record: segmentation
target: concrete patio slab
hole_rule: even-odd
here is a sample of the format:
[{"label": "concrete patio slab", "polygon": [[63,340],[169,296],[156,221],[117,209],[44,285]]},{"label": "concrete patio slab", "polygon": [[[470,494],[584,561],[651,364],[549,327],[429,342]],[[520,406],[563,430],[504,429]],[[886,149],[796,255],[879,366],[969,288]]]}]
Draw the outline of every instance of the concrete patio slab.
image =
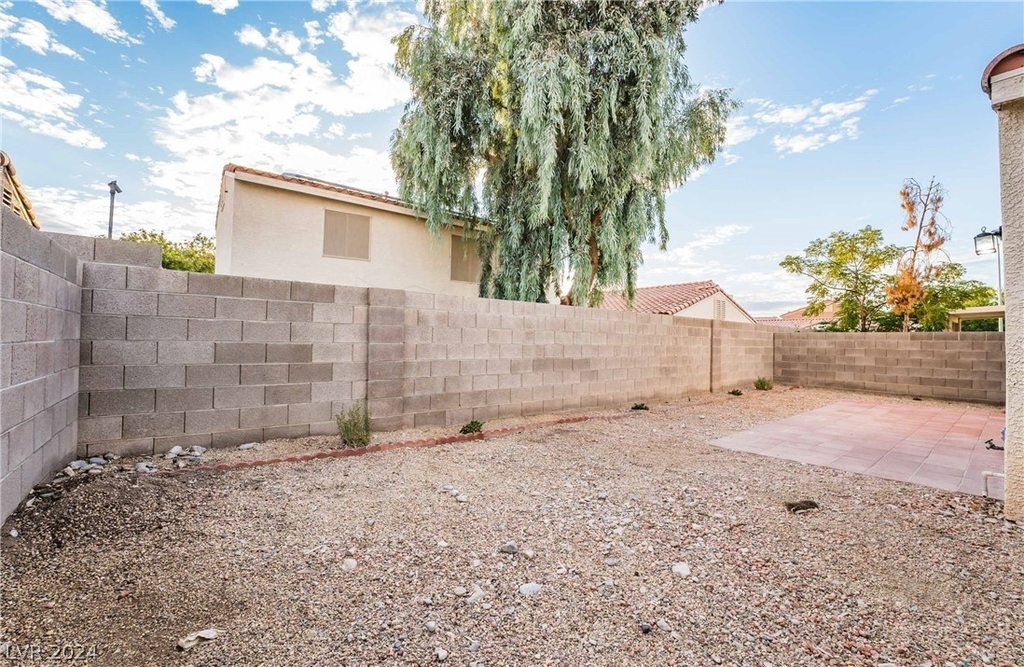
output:
[{"label": "concrete patio slab", "polygon": [[[984,491],[983,471],[1003,472],[1004,452],[985,448],[985,440],[992,439],[999,445],[1006,414],[998,409],[968,408],[848,400],[728,436],[712,442],[715,446],[879,477],[980,496]],[[992,497],[1003,499],[1003,479],[991,477],[988,490]]]}]

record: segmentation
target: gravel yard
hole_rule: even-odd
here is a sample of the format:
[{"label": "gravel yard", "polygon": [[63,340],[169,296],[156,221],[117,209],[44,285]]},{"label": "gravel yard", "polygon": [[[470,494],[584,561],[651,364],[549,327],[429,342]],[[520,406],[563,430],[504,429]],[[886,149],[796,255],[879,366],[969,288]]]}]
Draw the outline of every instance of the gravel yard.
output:
[{"label": "gravel yard", "polygon": [[[80,647],[78,664],[231,666],[248,665],[586,665],[928,665],[1024,665],[1024,529],[1002,520],[997,502],[712,447],[713,438],[858,395],[826,390],[777,390],[662,404],[628,419],[556,425],[490,440],[227,471],[182,472],[174,476],[135,475],[133,459],[115,462],[101,475],[79,475],[59,499],[41,501],[11,517],[3,527],[0,662],[38,645],[38,653],[10,664],[44,664],[60,646]],[[204,455],[219,462],[290,454],[333,444],[328,437],[267,444],[261,452],[225,450]],[[215,627],[219,636],[181,653],[174,646],[185,634]],[[785,511],[784,502],[813,499],[821,508],[797,515]]]}]

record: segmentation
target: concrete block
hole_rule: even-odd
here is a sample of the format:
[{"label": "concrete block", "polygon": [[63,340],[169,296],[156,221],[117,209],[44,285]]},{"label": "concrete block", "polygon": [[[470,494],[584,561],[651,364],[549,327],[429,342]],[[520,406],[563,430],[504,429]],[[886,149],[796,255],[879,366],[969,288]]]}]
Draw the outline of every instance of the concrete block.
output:
[{"label": "concrete block", "polygon": [[307,383],[305,384],[293,384],[271,385],[266,386],[265,401],[267,405],[287,404],[296,403],[305,403],[311,401],[311,385]]},{"label": "concrete block", "polygon": [[310,400],[314,402],[339,401],[347,401],[362,397],[354,388],[357,383],[349,382],[320,382],[311,384],[311,396]]},{"label": "concrete block", "polygon": [[214,388],[214,408],[234,408],[263,406],[264,402],[264,386],[252,386],[240,385],[238,386],[223,386]]},{"label": "concrete block", "polygon": [[309,425],[309,436],[326,436],[337,435],[337,423],[333,419],[328,421],[311,423]]},{"label": "concrete block", "polygon": [[83,268],[82,287],[87,288],[114,289],[127,289],[127,267],[106,264],[84,263]]},{"label": "concrete block", "polygon": [[343,381],[366,380],[367,370],[365,363],[353,362],[332,363],[333,370],[332,375],[332,380],[337,381]]},{"label": "concrete block", "polygon": [[332,404],[329,400],[325,402],[321,402],[301,404],[293,404],[288,406],[288,424],[307,424],[315,422],[325,422],[331,418]]},{"label": "concrete block", "polygon": [[78,439],[82,442],[90,442],[122,439],[122,416],[110,416],[108,417],[101,417],[80,419],[78,422]]},{"label": "concrete block", "polygon": [[317,362],[350,362],[354,360],[354,344],[350,343],[318,343],[312,346],[312,361]]},{"label": "concrete block", "polygon": [[353,323],[354,319],[354,309],[350,304],[320,303],[312,303],[312,321],[316,322],[347,323]]},{"label": "concrete block", "polygon": [[272,405],[274,406],[251,407],[244,407],[240,409],[239,427],[244,429],[278,425],[286,425],[288,422],[288,405]]},{"label": "concrete block", "polygon": [[91,344],[91,360],[94,365],[148,365],[157,363],[157,341],[94,340]]},{"label": "concrete block", "polygon": [[368,334],[367,324],[334,324],[334,342],[343,343],[366,343]]},{"label": "concrete block", "polygon": [[241,385],[250,385],[285,384],[289,381],[288,374],[289,364],[241,364]]},{"label": "concrete block", "polygon": [[112,264],[119,264],[160,268],[162,259],[162,250],[158,245],[108,239],[98,238],[95,241],[95,250],[94,255],[95,261]]},{"label": "concrete block", "polygon": [[124,371],[124,388],[129,389],[149,389],[179,387],[186,387],[186,365],[151,365],[149,366],[125,366]]},{"label": "concrete block", "polygon": [[178,435],[183,433],[184,427],[184,412],[176,413],[156,413],[140,415],[128,415],[124,417],[123,429],[125,438],[145,438],[149,437]]},{"label": "concrete block", "polygon": [[187,335],[189,341],[242,341],[242,322],[234,320],[225,320],[189,319]]},{"label": "concrete block", "polygon": [[235,430],[216,432],[211,435],[211,446],[215,448],[234,447],[250,442],[257,442],[264,439],[264,433],[262,429],[247,429],[243,430]]},{"label": "concrete block", "polygon": [[190,366],[186,367],[186,386],[200,386],[209,387],[240,384],[240,366],[236,364],[210,364]]},{"label": "concrete block", "polygon": [[287,300],[290,298],[291,282],[259,278],[243,277],[242,296],[248,298],[262,299]]},{"label": "concrete block", "polygon": [[[124,340],[126,336],[126,316],[112,315],[102,315],[82,314],[81,319],[81,335],[83,340]],[[4,308],[9,307],[5,303]],[[8,340],[5,335],[4,341]]]},{"label": "concrete block", "polygon": [[211,433],[237,429],[239,421],[239,409],[234,409],[191,411],[185,412],[185,433],[189,434],[196,433]]},{"label": "concrete block", "polygon": [[385,361],[402,361],[405,357],[405,347],[401,344],[375,344],[368,346],[367,352],[370,363]]},{"label": "concrete block", "polygon": [[266,361],[266,343],[220,342],[216,342],[214,363],[237,363],[241,364],[262,363]]},{"label": "concrete block", "polygon": [[334,302],[340,304],[347,304],[355,306],[366,306],[368,303],[368,288],[363,287],[341,286],[335,286],[335,297]]},{"label": "concrete block", "polygon": [[292,383],[317,382],[332,381],[333,367],[331,363],[309,363],[307,364],[290,364],[288,382]]},{"label": "concrete block", "polygon": [[290,341],[291,333],[291,324],[287,322],[259,322],[247,321],[243,323],[243,340],[250,342],[286,342]]},{"label": "concrete block", "polygon": [[36,377],[36,359],[37,345],[30,342],[28,343],[15,343],[10,346],[11,353],[10,382],[15,385],[30,381]]},{"label": "concrete block", "polygon": [[[271,301],[267,304],[266,319],[273,321],[306,322],[312,321],[314,304],[310,303],[291,301]],[[333,304],[317,304],[326,307],[335,305]]]},{"label": "concrete block", "polygon": [[328,303],[333,303],[335,300],[335,287],[332,285],[328,285],[300,282],[293,281],[291,284],[291,293],[290,297],[292,301],[302,301]]},{"label": "concrete block", "polygon": [[45,235],[75,257],[82,261],[93,261],[95,254],[95,237],[49,232],[44,232]]},{"label": "concrete block", "polygon": [[156,340],[160,341],[181,340],[187,340],[187,320],[178,318],[171,318],[136,316],[127,316],[127,340]]},{"label": "concrete block", "polygon": [[269,363],[303,363],[313,361],[313,345],[308,343],[268,343],[266,346],[266,361]]},{"label": "concrete block", "polygon": [[158,341],[158,364],[197,364],[215,363],[215,343],[205,341]]},{"label": "concrete block", "polygon": [[164,317],[214,318],[216,297],[181,294],[168,294],[160,293],[158,297],[158,307],[157,314]]},{"label": "concrete block", "polygon": [[3,311],[0,320],[0,337],[4,343],[20,342],[28,340],[27,315],[28,305],[14,301],[4,301],[0,307]]},{"label": "concrete block", "polygon": [[214,274],[190,273],[188,275],[188,292],[194,294],[202,294],[218,296],[229,296],[240,297],[242,293],[242,278],[238,276],[233,276]]},{"label": "concrete block", "polygon": [[89,412],[91,416],[125,415],[151,412],[155,411],[155,389],[128,389],[126,390],[104,391],[89,392]]},{"label": "concrete block", "polygon": [[334,325],[330,323],[300,322],[291,322],[290,341],[295,342],[328,343],[334,341]]},{"label": "concrete block", "polygon": [[80,389],[83,391],[106,390],[120,389],[124,387],[123,380],[124,370],[123,366],[85,366],[80,369],[79,375]]},{"label": "concrete block", "polygon": [[188,291],[188,272],[136,266],[128,266],[127,271],[127,289],[132,290],[137,290],[153,292],[176,293],[184,293]]},{"label": "concrete block", "polygon": [[87,443],[84,453],[79,449],[80,457],[102,456],[107,453],[111,453],[121,456],[148,456],[154,454],[154,438],[139,438],[135,439],[123,439],[103,442]]},{"label": "concrete block", "polygon": [[180,412],[213,409],[213,387],[190,387],[188,388],[156,389],[156,411],[161,413],[168,412]]},{"label": "concrete block", "polygon": [[216,317],[222,319],[263,321],[267,319],[268,302],[264,300],[240,298],[232,298],[222,297],[216,299]]}]

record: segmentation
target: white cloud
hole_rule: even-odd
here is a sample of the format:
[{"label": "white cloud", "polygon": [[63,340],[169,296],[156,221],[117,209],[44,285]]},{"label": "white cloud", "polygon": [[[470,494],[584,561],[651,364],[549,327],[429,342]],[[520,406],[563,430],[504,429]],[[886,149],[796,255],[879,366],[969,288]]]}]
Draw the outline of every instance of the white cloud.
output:
[{"label": "white cloud", "polygon": [[325,12],[330,8],[336,5],[338,0],[312,0],[311,5],[312,11],[321,12]]},{"label": "white cloud", "polygon": [[[288,56],[296,56],[301,50],[303,41],[290,31],[280,31],[277,27],[273,27],[269,33],[265,36],[256,28],[250,25],[246,25],[236,34],[241,44],[263,49],[271,46],[277,51]],[[316,43],[322,43],[321,39]]]},{"label": "white cloud", "polygon": [[135,154],[131,153],[127,153],[123,156],[130,161],[135,162],[141,161],[142,159],[141,157]]},{"label": "white cloud", "polygon": [[203,5],[210,6],[214,13],[223,15],[232,9],[237,8],[239,4],[239,0],[197,0],[198,4]]},{"label": "white cloud", "polygon": [[261,49],[266,48],[268,42],[266,38],[262,35],[258,29],[250,25],[246,25],[239,31],[235,33],[240,43],[244,45],[251,46]]},{"label": "white cloud", "polygon": [[751,117],[745,116],[741,116],[728,119],[726,125],[726,137],[724,145],[727,147],[731,147],[752,139],[760,133],[761,129],[749,123]]},{"label": "white cloud", "polygon": [[75,116],[82,102],[82,96],[67,91],[59,81],[35,70],[13,69],[14,62],[0,55],[0,90],[4,90],[4,104],[0,109],[2,117],[17,123],[31,132],[57,138],[73,146],[95,149],[103,148],[106,144],[101,138],[81,125]]},{"label": "white cloud", "polygon": [[909,101],[911,98],[911,96],[902,96],[904,97],[900,97],[893,100],[893,104],[900,104]]},{"label": "white cloud", "polygon": [[[853,115],[865,109],[873,96],[877,94],[878,89],[871,89],[850,100],[824,103],[820,100],[815,100],[809,105],[798,107],[780,107],[770,102],[763,102],[762,107],[767,110],[756,113],[754,117],[763,123],[793,125],[799,125],[803,131],[795,134],[775,134],[771,142],[778,152],[785,154],[800,153],[817,150],[829,144],[845,139],[856,139],[859,135],[858,125],[860,118]],[[800,113],[793,112],[792,109],[799,109]]]},{"label": "white cloud", "polygon": [[165,14],[158,5],[157,0],[141,0],[141,4],[158,24],[165,30],[171,30],[177,23]]},{"label": "white cloud", "polygon": [[325,133],[326,136],[340,138],[344,137],[346,128],[343,124],[339,123],[334,123],[330,125]]},{"label": "white cloud", "polygon": [[139,40],[130,36],[123,30],[118,22],[108,11],[105,0],[36,0],[52,17],[64,23],[73,21],[110,41],[126,44],[139,44]]},{"label": "white cloud", "polygon": [[0,3],[0,39],[10,39],[24,46],[41,55],[51,52],[81,60],[81,56],[72,49],[59,42],[45,25],[32,19],[15,17],[2,11],[12,6],[8,3]]}]

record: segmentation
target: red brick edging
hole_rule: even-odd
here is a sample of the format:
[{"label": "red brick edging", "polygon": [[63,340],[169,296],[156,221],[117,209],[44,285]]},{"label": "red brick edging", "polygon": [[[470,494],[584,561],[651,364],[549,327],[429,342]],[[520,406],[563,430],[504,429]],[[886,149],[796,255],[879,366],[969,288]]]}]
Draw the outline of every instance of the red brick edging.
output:
[{"label": "red brick edging", "polygon": [[560,418],[555,420],[529,423],[517,426],[466,434],[460,434],[435,438],[390,442],[359,448],[336,449],[292,456],[189,467],[179,469],[163,470],[147,474],[168,475],[190,472],[247,468],[287,463],[302,462],[320,459],[343,458],[403,448],[424,447],[489,439],[561,424],[578,423],[593,420],[616,420],[634,416],[635,411],[621,414],[591,416],[587,415]]}]

